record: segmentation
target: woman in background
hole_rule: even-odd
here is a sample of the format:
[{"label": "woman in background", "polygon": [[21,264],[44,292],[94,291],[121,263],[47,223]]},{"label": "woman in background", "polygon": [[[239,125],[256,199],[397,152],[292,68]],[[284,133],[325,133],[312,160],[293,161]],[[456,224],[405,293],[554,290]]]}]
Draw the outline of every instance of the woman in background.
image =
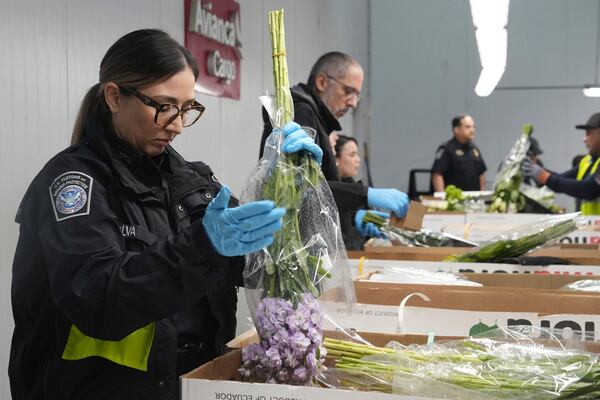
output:
[{"label": "woman in background", "polygon": [[[383,237],[377,226],[371,223],[364,223],[362,220],[366,212],[363,208],[354,213],[340,213],[342,233],[347,250],[362,250],[365,242],[370,237]],[[341,180],[345,182],[356,182],[355,179],[359,172],[361,160],[358,153],[358,144],[355,138],[338,134],[334,149],[335,151],[336,163]],[[386,217],[390,215],[377,211],[370,211]]]}]

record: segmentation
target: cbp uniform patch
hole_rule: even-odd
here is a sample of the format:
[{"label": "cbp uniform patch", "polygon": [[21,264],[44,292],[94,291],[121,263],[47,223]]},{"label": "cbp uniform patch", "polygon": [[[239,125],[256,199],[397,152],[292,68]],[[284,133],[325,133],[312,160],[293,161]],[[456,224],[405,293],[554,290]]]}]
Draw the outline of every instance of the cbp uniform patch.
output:
[{"label": "cbp uniform patch", "polygon": [[59,221],[70,218],[89,214],[93,179],[89,175],[76,171],[71,171],[62,174],[55,179],[49,188],[50,196],[56,220]]}]

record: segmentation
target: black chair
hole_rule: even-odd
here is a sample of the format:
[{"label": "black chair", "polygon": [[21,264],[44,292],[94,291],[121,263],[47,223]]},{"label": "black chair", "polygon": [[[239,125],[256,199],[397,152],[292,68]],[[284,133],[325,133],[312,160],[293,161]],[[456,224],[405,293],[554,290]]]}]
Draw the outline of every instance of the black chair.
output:
[{"label": "black chair", "polygon": [[[410,199],[418,201],[421,195],[434,195],[433,186],[431,177],[432,175],[432,169],[411,169],[409,172],[409,178],[408,195]],[[425,178],[427,183],[426,187],[429,189],[425,190],[417,190],[417,175],[419,175],[419,182],[425,182]],[[425,186],[423,185],[421,188]]]}]

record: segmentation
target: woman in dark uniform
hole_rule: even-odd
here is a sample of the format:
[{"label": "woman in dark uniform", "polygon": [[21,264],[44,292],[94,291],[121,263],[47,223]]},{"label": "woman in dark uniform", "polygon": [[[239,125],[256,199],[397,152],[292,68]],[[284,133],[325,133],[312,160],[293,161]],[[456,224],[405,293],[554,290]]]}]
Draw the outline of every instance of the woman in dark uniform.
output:
[{"label": "woman in dark uniform", "polygon": [[[13,265],[12,302],[15,324],[10,357],[9,373],[13,399],[178,399],[178,376],[218,355],[222,347],[235,334],[236,287],[242,284],[243,255],[269,245],[285,211],[267,200],[239,206],[226,187],[221,186],[206,163],[185,161],[170,145],[176,136],[199,119],[205,108],[195,100],[194,86],[199,71],[191,53],[161,30],[139,30],[123,36],[107,51],[100,66],[99,82],[86,93],[73,133],[73,145],[52,158],[31,183],[17,214],[20,234]],[[282,148],[305,149],[320,157],[318,148],[296,124],[284,127],[287,137]]]}]

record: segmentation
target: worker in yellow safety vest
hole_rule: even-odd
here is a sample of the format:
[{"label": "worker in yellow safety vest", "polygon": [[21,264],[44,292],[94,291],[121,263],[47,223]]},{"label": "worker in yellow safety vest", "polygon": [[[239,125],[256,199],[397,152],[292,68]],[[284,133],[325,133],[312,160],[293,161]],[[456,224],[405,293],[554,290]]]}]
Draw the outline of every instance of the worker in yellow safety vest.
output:
[{"label": "worker in yellow safety vest", "polygon": [[600,179],[597,179],[599,171],[598,169],[600,162],[600,113],[595,113],[588,120],[586,124],[576,125],[576,129],[585,130],[585,135],[583,140],[588,150],[588,154],[582,158],[579,164],[570,170],[561,174],[551,172],[528,160],[523,163],[523,171],[526,177],[533,177],[539,184],[544,184],[555,192],[564,193],[581,200],[581,209],[582,215],[600,215]]}]

